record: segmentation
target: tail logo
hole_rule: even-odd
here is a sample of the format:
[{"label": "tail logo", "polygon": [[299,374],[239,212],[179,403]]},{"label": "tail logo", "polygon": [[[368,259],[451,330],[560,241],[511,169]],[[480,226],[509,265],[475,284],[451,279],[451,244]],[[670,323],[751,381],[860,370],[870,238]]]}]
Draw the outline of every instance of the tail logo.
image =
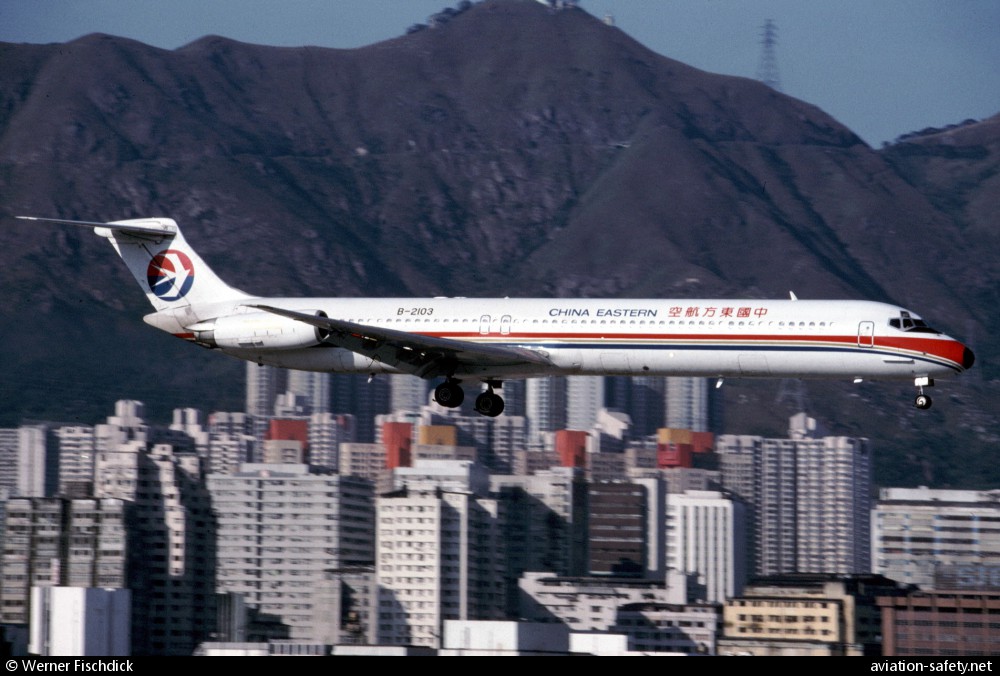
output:
[{"label": "tail logo", "polygon": [[158,297],[165,301],[173,301],[181,299],[190,291],[194,281],[194,268],[190,259],[183,251],[168,249],[155,255],[150,262],[147,269],[147,279],[150,290]]}]

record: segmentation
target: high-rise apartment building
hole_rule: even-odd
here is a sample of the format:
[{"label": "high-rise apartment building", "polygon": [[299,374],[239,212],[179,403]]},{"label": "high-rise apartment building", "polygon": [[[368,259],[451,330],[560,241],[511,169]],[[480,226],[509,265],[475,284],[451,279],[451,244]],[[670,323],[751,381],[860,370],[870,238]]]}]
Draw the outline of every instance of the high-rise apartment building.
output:
[{"label": "high-rise apartment building", "polygon": [[586,431],[594,427],[597,421],[598,413],[605,407],[605,377],[593,376],[571,376],[566,378],[566,429]]},{"label": "high-rise apartment building", "polygon": [[428,381],[418,377],[406,374],[388,376],[390,387],[390,408],[391,412],[404,411],[418,411],[429,403],[429,394]]},{"label": "high-rise apartment building", "polygon": [[[126,521],[129,543],[128,587],[133,591],[133,655],[190,655],[198,644],[210,636],[215,627],[214,578],[216,567],[214,522],[202,473],[202,461],[192,449],[178,448],[166,443],[152,443],[139,438],[104,447],[97,454],[95,473],[95,496],[126,500]],[[105,439],[126,438],[139,428],[132,419],[129,428],[108,429]],[[147,430],[155,436],[156,430]]]},{"label": "high-rise apartment building", "polygon": [[750,514],[753,573],[757,576],[796,572],[853,574],[870,571],[870,515],[872,480],[871,454],[867,438],[822,436],[815,420],[800,414],[791,418],[788,439],[775,439],[749,436],[719,435],[716,445],[724,487],[747,504]]},{"label": "high-rise apartment building", "polygon": [[126,586],[125,502],[110,498],[100,499],[29,498],[22,497],[8,499],[3,524],[2,572],[0,576],[0,622],[7,624],[27,624],[29,620],[30,591],[32,587],[51,587],[60,586],[122,588]]},{"label": "high-rise apartment building", "polygon": [[371,563],[374,559],[372,484],[366,479],[323,472],[304,464],[281,465],[246,464],[236,474],[208,476],[208,484],[218,536],[218,568],[215,581],[217,592],[242,594],[247,605],[285,627],[289,639],[320,642],[332,629],[323,624],[324,611],[315,592],[331,569]]},{"label": "high-rise apartment building", "polygon": [[368,479],[374,483],[378,482],[380,476],[386,469],[386,451],[384,446],[380,443],[365,444],[353,443],[349,443],[340,445],[338,464],[340,474],[357,476]]},{"label": "high-rise apartment building", "polygon": [[885,488],[880,490],[879,499],[871,513],[872,571],[903,583],[917,585],[926,590],[934,587],[936,570],[945,566],[963,566],[978,570],[988,566],[1000,571],[1000,491],[946,490],[923,488]]},{"label": "high-rise apartment building", "polygon": [[587,574],[588,533],[587,484],[582,470],[570,467],[556,467],[524,475],[494,475],[490,477],[491,494],[496,494],[505,506],[504,539],[510,579],[515,580],[525,571],[549,572],[556,575],[577,576]]},{"label": "high-rise apartment building", "polygon": [[17,495],[17,479],[19,436],[17,428],[1,428],[0,433],[0,489],[4,490],[7,495]]},{"label": "high-rise apartment building", "polygon": [[710,416],[709,399],[710,386],[708,380],[704,378],[682,377],[667,377],[665,381],[665,413],[666,427],[676,429],[683,429],[701,432],[709,431]]},{"label": "high-rise apartment building", "polygon": [[209,445],[208,452],[208,474],[227,474],[237,470],[240,465],[255,460],[258,448],[254,416],[241,412],[213,412],[208,418]]},{"label": "high-rise apartment building", "polygon": [[694,577],[699,590],[696,598],[713,603],[721,603],[741,592],[746,581],[745,512],[742,504],[717,491],[687,491],[682,494],[667,494],[667,532],[666,537],[668,569],[675,570]]},{"label": "high-rise apartment building", "polygon": [[353,415],[355,419],[355,441],[359,443],[372,443],[376,441],[375,421],[377,416],[390,412],[391,401],[390,382],[387,377],[378,377],[370,378],[364,375],[339,374],[331,380],[332,388],[330,411],[334,413],[344,413]]},{"label": "high-rise apartment building", "polygon": [[[397,468],[396,472],[411,470],[405,490],[383,495],[376,500],[377,524],[378,641],[383,644],[440,647],[445,619],[499,619],[503,617],[506,597],[505,547],[502,536],[501,503],[478,492],[480,474],[459,461],[427,461],[412,468]],[[465,486],[459,485],[463,476],[468,480]],[[444,465],[455,465],[452,471]]]},{"label": "high-rise apartment building", "polygon": [[346,414],[335,414],[327,412],[312,413],[309,419],[308,430],[308,463],[315,466],[335,470],[339,467],[339,449],[341,444],[354,442],[356,435],[354,415]]},{"label": "high-rise apartment building", "polygon": [[375,568],[374,564],[336,568],[325,571],[325,578],[317,592],[318,616],[317,626],[328,632],[322,639],[323,643],[329,645],[375,645],[377,641],[378,599]]},{"label": "high-rise apartment building", "polygon": [[95,446],[94,427],[90,425],[66,425],[55,428],[55,434],[58,440],[59,451],[59,477],[58,481],[60,494],[64,494],[74,486],[84,485],[92,487],[94,474],[95,452]]},{"label": "high-rise apartment building", "polygon": [[637,438],[654,434],[656,430],[664,426],[665,416],[665,378],[660,376],[635,376],[631,377],[618,376],[606,378],[606,389],[605,406],[610,409],[627,413],[632,421],[632,437]]},{"label": "high-rise apartment building", "polygon": [[259,365],[248,361],[246,365],[246,394],[245,413],[260,419],[265,419],[273,415],[276,398],[279,392],[284,390],[286,375],[284,370],[276,367]]},{"label": "high-rise apartment building", "polygon": [[598,576],[602,574],[644,576],[648,565],[647,555],[648,519],[650,507],[646,487],[639,484],[627,482],[589,482],[588,487],[588,526],[589,574]]},{"label": "high-rise apartment building", "polygon": [[529,427],[529,443],[534,447],[541,447],[545,445],[546,434],[566,428],[567,412],[566,400],[567,390],[566,379],[561,377],[545,377],[543,378],[531,378],[526,381],[526,399],[525,414]]},{"label": "high-rise apartment building", "polygon": [[0,486],[8,486],[12,495],[31,497],[54,496],[58,492],[59,470],[59,442],[51,424],[25,424],[16,429],[13,434],[7,434],[0,437]]},{"label": "high-rise apartment building", "polygon": [[302,401],[305,408],[305,415],[330,412],[331,398],[331,374],[326,372],[315,372],[292,370],[287,371],[287,391],[292,393]]},{"label": "high-rise apartment building", "polygon": [[528,426],[526,418],[522,416],[508,415],[505,408],[505,414],[493,419],[492,428],[491,459],[492,470],[498,474],[514,474],[517,452],[527,449]]}]

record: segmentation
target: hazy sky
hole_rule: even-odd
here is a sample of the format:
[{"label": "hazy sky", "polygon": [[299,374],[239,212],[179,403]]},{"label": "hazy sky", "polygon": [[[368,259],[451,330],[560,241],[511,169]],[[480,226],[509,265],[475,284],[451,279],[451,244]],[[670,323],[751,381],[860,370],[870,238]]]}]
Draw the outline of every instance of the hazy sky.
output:
[{"label": "hazy sky", "polygon": [[[777,25],[776,58],[782,91],[824,109],[875,147],[906,132],[1000,114],[1000,0],[654,0],[581,0],[580,5],[594,16],[612,15],[619,28],[655,52],[708,71],[748,77],[757,76],[761,53],[761,29],[768,18]],[[62,43],[93,32],[123,36],[171,50],[211,33],[250,43],[286,46],[312,45],[350,49],[402,35],[408,26],[425,21],[430,14],[457,4],[455,0],[39,0],[0,0],[0,42]]]}]

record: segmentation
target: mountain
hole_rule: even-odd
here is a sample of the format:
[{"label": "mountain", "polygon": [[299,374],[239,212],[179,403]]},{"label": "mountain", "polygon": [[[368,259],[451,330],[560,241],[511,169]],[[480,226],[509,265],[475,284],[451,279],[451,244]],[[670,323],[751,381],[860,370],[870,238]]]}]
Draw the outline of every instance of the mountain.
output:
[{"label": "mountain", "polygon": [[[712,74],[660,56],[579,9],[553,11],[532,0],[485,0],[433,27],[359,49],[272,48],[209,36],[172,52],[101,34],[64,44],[0,46],[0,216],[28,214],[97,220],[159,215],[175,217],[206,260],[234,285],[261,294],[529,296],[641,296],[848,297],[893,301],[912,308],[944,331],[971,341],[980,359],[974,372],[937,388],[938,403],[929,413],[911,410],[912,386],[806,384],[810,412],[844,433],[872,437],[881,477],[899,484],[970,485],[999,478],[987,455],[1000,437],[997,409],[996,231],[996,119],[911,138],[877,152],[820,109],[750,80]],[[229,411],[242,408],[243,367],[151,330],[139,321],[146,302],[106,242],[77,229],[38,228],[5,219],[0,227],[0,359],[6,367],[0,423],[12,426],[25,417],[71,416],[89,423],[107,414],[116,398],[139,398],[162,417],[177,405]],[[724,386],[727,431],[783,434],[789,412],[787,384],[738,382]]]}]

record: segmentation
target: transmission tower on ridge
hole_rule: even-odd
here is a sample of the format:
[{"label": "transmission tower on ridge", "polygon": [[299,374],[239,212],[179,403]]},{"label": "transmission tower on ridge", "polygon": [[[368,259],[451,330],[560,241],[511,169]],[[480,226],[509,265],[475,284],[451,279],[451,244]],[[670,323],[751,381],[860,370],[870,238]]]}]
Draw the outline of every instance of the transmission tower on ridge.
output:
[{"label": "transmission tower on ridge", "polygon": [[767,19],[762,29],[760,43],[762,47],[761,55],[757,73],[757,79],[777,91],[781,91],[781,87],[775,51],[777,43],[777,26],[773,20]]}]

